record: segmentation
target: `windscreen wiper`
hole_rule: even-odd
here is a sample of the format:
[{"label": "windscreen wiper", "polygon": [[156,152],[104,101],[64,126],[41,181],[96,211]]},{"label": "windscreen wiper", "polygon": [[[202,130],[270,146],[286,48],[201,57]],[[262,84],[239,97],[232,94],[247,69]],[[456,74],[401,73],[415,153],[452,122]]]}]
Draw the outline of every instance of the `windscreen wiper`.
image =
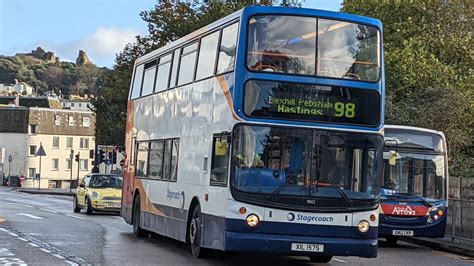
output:
[{"label": "windscreen wiper", "polygon": [[333,182],[329,182],[333,188],[335,188],[337,191],[350,207],[351,206],[353,205],[353,202],[347,194],[348,193],[346,193],[337,185]]},{"label": "windscreen wiper", "polygon": [[273,191],[272,192],[270,196],[271,197],[273,197],[279,194],[288,184],[287,185],[286,181],[280,185]]},{"label": "windscreen wiper", "polygon": [[[418,201],[423,203],[424,205],[428,207],[432,207],[433,206],[432,203],[431,203],[422,197],[421,196],[413,195],[412,195],[408,193],[396,193],[392,195],[400,198],[404,198],[409,199],[414,198],[418,200]],[[391,195],[386,195],[389,196]]]}]

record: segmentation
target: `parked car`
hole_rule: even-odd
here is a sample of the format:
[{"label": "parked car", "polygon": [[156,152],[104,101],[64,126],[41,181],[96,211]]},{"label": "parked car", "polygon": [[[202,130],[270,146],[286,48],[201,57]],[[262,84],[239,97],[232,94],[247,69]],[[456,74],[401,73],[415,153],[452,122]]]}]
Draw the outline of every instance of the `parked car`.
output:
[{"label": "parked car", "polygon": [[75,195],[73,204],[74,212],[79,212],[83,209],[85,209],[87,214],[91,214],[94,212],[120,212],[121,206],[121,197],[123,180],[121,176],[110,174],[105,174],[93,173],[85,176],[80,182]]}]

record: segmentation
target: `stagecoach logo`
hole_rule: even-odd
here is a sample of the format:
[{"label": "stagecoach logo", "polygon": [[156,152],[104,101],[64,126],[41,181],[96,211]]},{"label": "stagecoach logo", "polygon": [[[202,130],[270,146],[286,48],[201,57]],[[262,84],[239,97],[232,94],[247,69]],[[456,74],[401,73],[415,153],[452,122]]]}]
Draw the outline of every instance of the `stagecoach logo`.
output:
[{"label": "stagecoach logo", "polygon": [[295,215],[292,213],[288,213],[287,218],[289,221],[293,221],[295,219]]},{"label": "stagecoach logo", "polygon": [[290,212],[287,216],[288,221],[302,221],[307,223],[318,222],[332,222],[334,221],[334,217],[330,216],[325,216],[305,215],[299,214],[295,215],[295,214]]},{"label": "stagecoach logo", "polygon": [[171,199],[175,199],[179,200],[180,213],[184,211],[185,199],[185,195],[184,191],[179,192],[171,191],[168,188],[167,193],[167,198]]},{"label": "stagecoach logo", "polygon": [[398,205],[393,208],[392,214],[395,215],[416,216],[416,210],[413,209],[409,206],[404,206]]}]

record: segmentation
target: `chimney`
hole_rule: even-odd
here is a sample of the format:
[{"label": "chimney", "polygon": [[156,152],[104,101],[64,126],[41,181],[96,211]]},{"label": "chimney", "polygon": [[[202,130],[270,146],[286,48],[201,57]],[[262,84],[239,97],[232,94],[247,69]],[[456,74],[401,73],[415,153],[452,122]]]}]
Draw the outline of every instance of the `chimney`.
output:
[{"label": "chimney", "polygon": [[17,93],[16,96],[15,102],[15,106],[17,107],[21,106],[19,104],[19,93]]}]

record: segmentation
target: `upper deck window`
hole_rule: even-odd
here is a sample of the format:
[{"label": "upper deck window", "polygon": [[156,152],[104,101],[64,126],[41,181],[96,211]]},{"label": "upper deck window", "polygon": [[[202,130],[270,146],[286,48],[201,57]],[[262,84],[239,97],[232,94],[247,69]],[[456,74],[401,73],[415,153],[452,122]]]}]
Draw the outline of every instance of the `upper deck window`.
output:
[{"label": "upper deck window", "polygon": [[215,66],[215,61],[217,53],[217,49],[219,37],[219,31],[209,35],[202,38],[201,43],[198,63],[196,76],[196,80],[198,80],[212,76],[214,74]]},{"label": "upper deck window", "polygon": [[133,84],[132,88],[131,99],[134,99],[140,97],[141,87],[143,76],[144,66],[143,64],[136,67],[134,77]]},{"label": "upper deck window", "polygon": [[170,68],[171,66],[171,60],[172,56],[173,55],[169,54],[160,58],[157,75],[155,88],[155,92],[158,92],[166,90],[168,88]]},{"label": "upper deck window", "polygon": [[226,27],[222,31],[222,37],[219,50],[219,54],[217,70],[217,74],[224,73],[233,70],[234,63],[236,54],[236,45],[238,29],[239,23],[235,23],[231,25]]},{"label": "upper deck window", "polygon": [[145,71],[143,81],[141,96],[145,96],[150,94],[153,93],[154,87],[154,83],[156,71],[156,61],[152,61],[154,62],[147,63],[145,66]]},{"label": "upper deck window", "polygon": [[297,16],[284,16],[265,15],[252,17],[249,22],[248,45],[248,68],[255,71],[265,71],[303,75],[315,75],[328,77],[372,81],[377,81],[379,77],[379,35],[376,28],[364,25],[332,20]]},{"label": "upper deck window", "polygon": [[194,69],[195,71],[198,43],[197,42],[185,47],[182,49],[182,53],[179,71],[178,80],[178,86],[186,84],[192,82],[194,77]]}]

